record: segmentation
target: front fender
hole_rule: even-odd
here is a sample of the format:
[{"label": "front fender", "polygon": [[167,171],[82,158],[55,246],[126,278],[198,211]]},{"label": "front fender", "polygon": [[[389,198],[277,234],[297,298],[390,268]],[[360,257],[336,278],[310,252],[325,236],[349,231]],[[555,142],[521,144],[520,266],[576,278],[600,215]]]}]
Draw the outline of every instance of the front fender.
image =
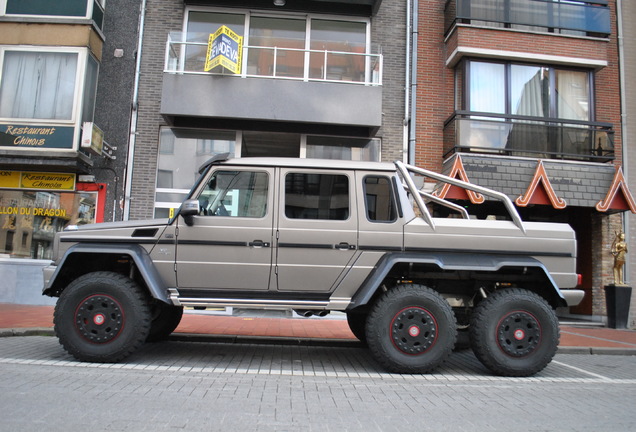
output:
[{"label": "front fender", "polygon": [[353,297],[347,311],[366,305],[370,302],[377,290],[393,268],[400,263],[427,264],[437,267],[441,271],[464,271],[495,272],[506,271],[504,269],[533,268],[539,271],[545,278],[545,284],[548,290],[548,302],[554,307],[567,306],[567,302],[561,291],[543,264],[535,258],[527,256],[513,256],[490,254],[456,253],[445,252],[439,253],[396,252],[385,254],[378,262],[376,266]]},{"label": "front fender", "polygon": [[168,304],[172,304],[168,298],[167,289],[155,267],[147,251],[141,246],[137,244],[111,244],[89,243],[80,243],[72,246],[67,250],[57,266],[49,266],[44,269],[44,284],[43,295],[53,296],[64,288],[59,281],[61,275],[65,270],[65,266],[69,265],[70,257],[75,254],[101,254],[126,255],[132,258],[141,276],[145,282],[152,297]]}]

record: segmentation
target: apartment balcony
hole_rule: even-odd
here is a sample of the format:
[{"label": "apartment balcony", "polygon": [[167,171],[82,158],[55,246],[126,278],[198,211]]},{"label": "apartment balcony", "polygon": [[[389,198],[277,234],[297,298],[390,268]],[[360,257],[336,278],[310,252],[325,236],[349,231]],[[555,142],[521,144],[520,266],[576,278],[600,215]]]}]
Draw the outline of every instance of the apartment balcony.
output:
[{"label": "apartment balcony", "polygon": [[171,33],[166,48],[162,93],[161,113],[172,125],[218,127],[224,124],[234,126],[278,123],[313,125],[318,128],[330,127],[360,135],[372,135],[382,124],[382,55],[348,51],[344,42],[332,50],[308,50],[300,48],[287,48],[252,46],[244,46],[241,73],[237,74],[215,70],[205,72],[204,67],[207,49],[207,35],[196,37],[190,34]]},{"label": "apartment balcony", "polygon": [[551,0],[447,0],[445,7],[445,30],[447,34],[457,24],[469,24],[534,31],[600,37],[607,37],[611,34],[610,23],[610,9],[607,0],[578,0],[558,2]]},{"label": "apartment balcony", "polygon": [[539,119],[535,117],[495,115],[493,114],[458,111],[446,121],[444,132],[444,148],[446,156],[454,152],[468,152],[512,156],[521,156],[545,159],[554,159],[597,162],[611,162],[614,158],[614,132],[610,123],[587,122],[559,119]]}]

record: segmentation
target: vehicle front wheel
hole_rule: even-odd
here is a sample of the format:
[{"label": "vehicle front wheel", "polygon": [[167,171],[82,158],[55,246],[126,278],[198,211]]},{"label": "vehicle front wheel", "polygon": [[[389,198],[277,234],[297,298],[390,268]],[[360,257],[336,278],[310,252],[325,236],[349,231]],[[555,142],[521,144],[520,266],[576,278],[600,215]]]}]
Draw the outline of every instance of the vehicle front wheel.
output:
[{"label": "vehicle front wheel", "polygon": [[495,374],[506,376],[530,376],[540,371],[547,366],[555,355],[559,342],[559,324],[555,313],[545,300],[535,293],[521,289],[506,289],[492,294],[477,305],[473,313],[470,331],[472,349],[479,360]]},{"label": "vehicle front wheel", "polygon": [[367,322],[367,342],[372,354],[381,365],[389,371],[399,373],[428,373],[445,361],[452,351],[457,336],[455,316],[448,302],[435,291],[425,286],[414,284],[407,284],[398,286],[384,293],[375,304],[370,312]]},{"label": "vehicle front wheel", "polygon": [[64,349],[79,360],[93,362],[118,362],[128,356],[141,346],[147,338],[150,330],[151,316],[148,297],[134,281],[120,274],[111,272],[95,272],[81,276],[70,284],[61,294],[54,311],[54,327],[56,335]]}]

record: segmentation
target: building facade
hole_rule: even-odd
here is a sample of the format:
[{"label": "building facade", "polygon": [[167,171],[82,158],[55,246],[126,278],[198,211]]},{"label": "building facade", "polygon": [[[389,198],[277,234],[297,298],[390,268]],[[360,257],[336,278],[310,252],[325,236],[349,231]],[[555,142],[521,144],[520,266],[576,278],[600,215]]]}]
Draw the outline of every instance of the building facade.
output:
[{"label": "building facade", "polygon": [[[525,220],[566,222],[576,230],[578,241],[578,272],[583,275],[584,302],[571,312],[598,317],[605,315],[604,286],[613,282],[611,247],[616,232],[623,230],[621,212],[635,209],[624,177],[618,33],[616,1],[472,0],[442,0],[433,2],[420,2],[419,15],[428,25],[420,25],[417,55],[416,164],[463,177],[474,183],[500,190],[513,200]],[[501,217],[501,211],[487,201],[481,203],[466,194],[456,191],[457,199],[474,208],[481,217]]]},{"label": "building facade", "polygon": [[[402,159],[406,140],[405,115],[407,3],[395,0],[274,1],[146,0],[138,102],[134,113],[130,147],[131,155],[127,185],[126,218],[169,217],[188,192],[196,177],[198,166],[215,154],[227,152],[235,156],[316,157],[367,160],[385,160]],[[233,48],[236,61],[240,55],[240,64],[236,70],[217,66],[206,71],[206,59],[210,63],[209,37],[223,26],[241,42]]]},{"label": "building facade", "polygon": [[[630,83],[636,82],[636,28],[629,23],[636,21],[636,3],[628,0],[617,1],[619,16],[619,47],[622,67],[621,76],[621,98],[623,117],[623,130],[626,164],[630,186],[632,190],[636,190],[636,183],[633,178],[636,171],[636,90]],[[628,244],[631,249],[628,253],[628,264],[627,272],[629,285],[633,287],[636,282],[636,251],[633,246],[636,242],[636,216],[630,213],[627,218],[628,234]],[[629,322],[632,328],[636,327],[636,294],[632,292]]]},{"label": "building facade", "polygon": [[0,278],[5,282],[0,290],[0,301],[35,303],[45,300],[39,294],[42,282],[40,267],[51,260],[54,234],[67,226],[120,219],[122,212],[118,203],[123,197],[123,180],[129,131],[139,11],[139,1],[108,0],[108,9],[105,0],[67,0],[60,2],[37,0],[0,0]]}]

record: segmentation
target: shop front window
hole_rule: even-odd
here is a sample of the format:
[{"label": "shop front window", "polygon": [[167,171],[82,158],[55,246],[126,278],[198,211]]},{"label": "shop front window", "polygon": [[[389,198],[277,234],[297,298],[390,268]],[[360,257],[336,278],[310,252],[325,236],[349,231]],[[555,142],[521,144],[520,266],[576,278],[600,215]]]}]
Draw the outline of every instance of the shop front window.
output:
[{"label": "shop front window", "polygon": [[96,222],[98,193],[89,191],[67,192],[0,190],[0,258],[20,258],[51,259],[53,251],[53,242],[55,234],[70,225],[81,225]]}]

